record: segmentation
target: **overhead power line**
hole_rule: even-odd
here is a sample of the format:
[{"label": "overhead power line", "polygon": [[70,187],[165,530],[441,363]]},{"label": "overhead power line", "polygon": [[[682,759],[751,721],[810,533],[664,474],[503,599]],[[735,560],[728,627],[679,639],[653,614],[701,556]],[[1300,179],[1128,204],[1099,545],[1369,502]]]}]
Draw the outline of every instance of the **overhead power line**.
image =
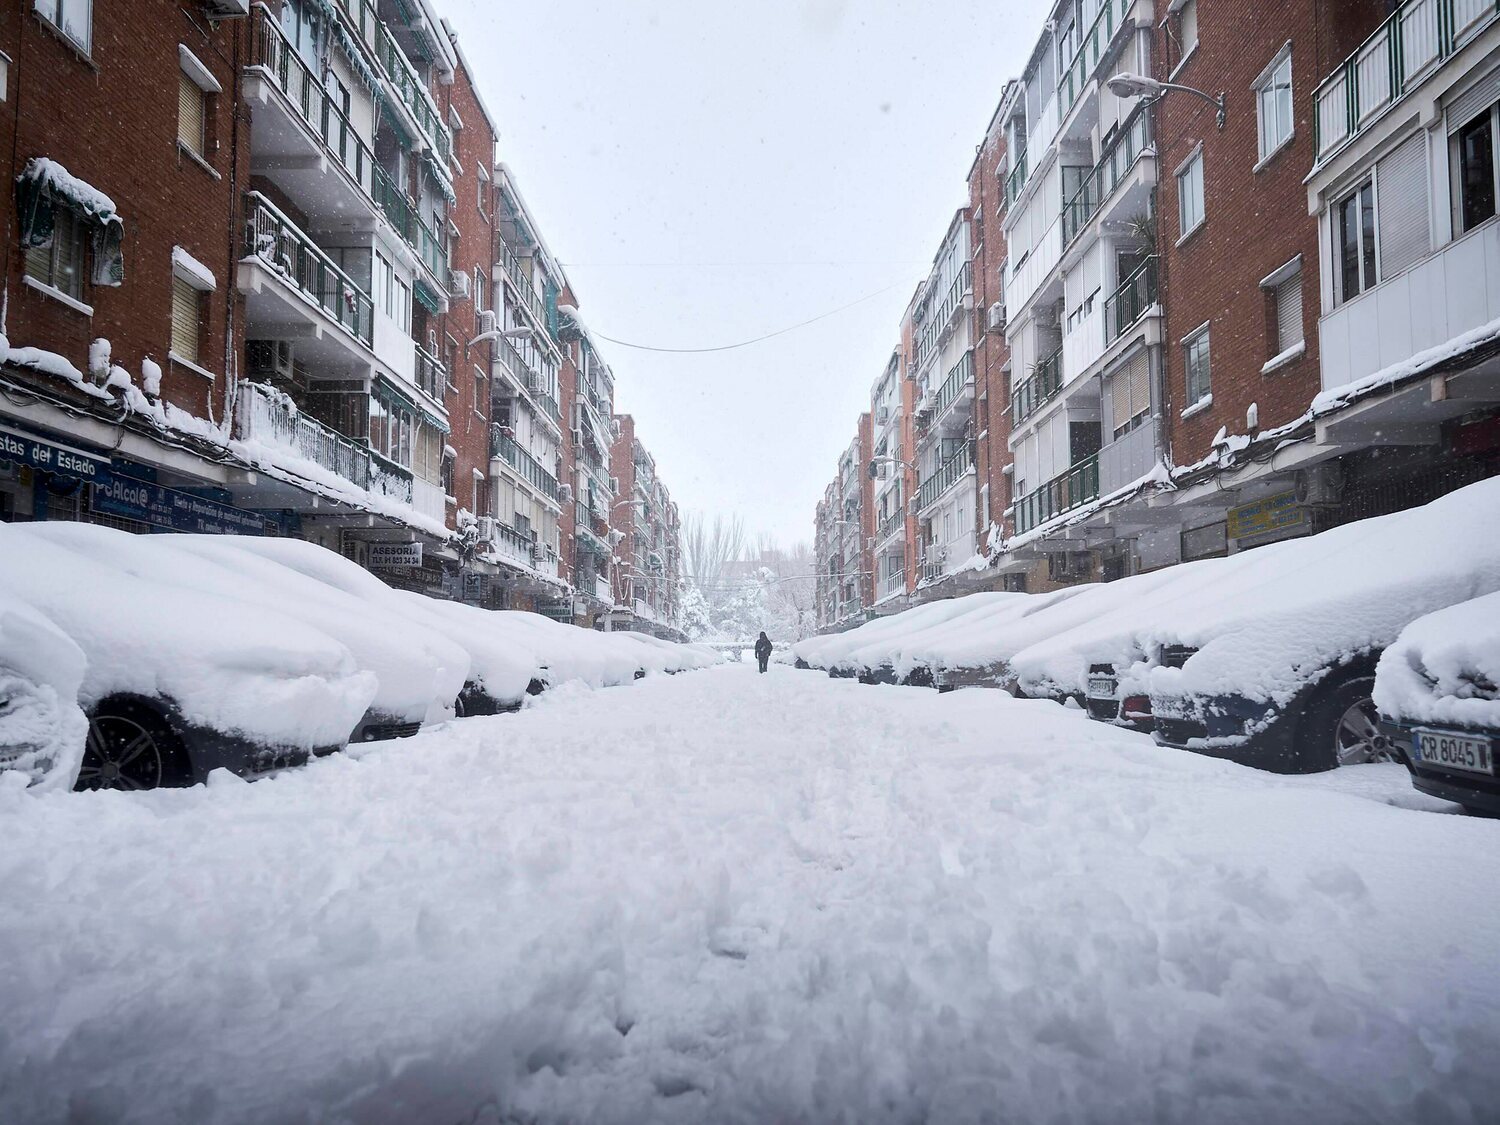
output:
[{"label": "overhead power line", "polygon": [[896,282],[849,303],[796,324],[747,340],[719,346],[694,348],[664,347],[631,343],[596,332],[597,337],[615,345],[641,351],[677,354],[702,354],[728,351],[746,347],[786,334],[843,312],[900,286],[904,282]]}]

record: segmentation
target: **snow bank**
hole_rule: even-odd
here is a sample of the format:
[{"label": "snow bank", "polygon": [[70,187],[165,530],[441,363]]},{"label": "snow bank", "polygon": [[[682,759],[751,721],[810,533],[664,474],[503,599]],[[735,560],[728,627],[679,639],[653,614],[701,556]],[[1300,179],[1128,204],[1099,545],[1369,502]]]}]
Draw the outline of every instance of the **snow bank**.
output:
[{"label": "snow bank", "polygon": [[[0,524],[0,590],[50,620],[80,648],[87,660],[77,699],[85,709],[118,692],[174,701],[187,721],[252,738],[268,747],[302,751],[344,743],[377,691],[376,677],[358,669],[348,649],[325,634],[259,600],[247,601],[238,595],[239,581],[227,572],[210,581],[201,566],[176,563],[164,551],[143,571],[121,563],[140,538],[107,528],[78,524]],[[67,528],[66,537],[48,533]]]},{"label": "snow bank", "polygon": [[6,771],[15,772],[37,790],[72,788],[80,766],[88,722],[77,701],[87,661],[81,649],[50,622],[7,593],[0,593],[0,788],[7,784]]},{"label": "snow bank", "polygon": [[[0,937],[7,963],[0,980],[0,1121],[222,1122],[391,1122],[1145,1122],[1485,1122],[1500,1098],[1500,945],[1489,940],[1500,863],[1491,822],[1433,813],[1399,766],[1361,766],[1313,778],[1278,778],[1173,750],[1049,705],[988,692],[872,691],[822,677],[728,666],[693,676],[652,677],[628,692],[550,692],[518,715],[472,720],[246,784],[147,793],[17,794],[0,787]],[[1462,856],[1435,879],[1432,856]]]},{"label": "snow bank", "polygon": [[1375,704],[1383,714],[1404,722],[1500,728],[1500,593],[1491,593],[1418,618],[1404,628],[1395,642],[1385,650],[1378,667],[1374,695]]}]

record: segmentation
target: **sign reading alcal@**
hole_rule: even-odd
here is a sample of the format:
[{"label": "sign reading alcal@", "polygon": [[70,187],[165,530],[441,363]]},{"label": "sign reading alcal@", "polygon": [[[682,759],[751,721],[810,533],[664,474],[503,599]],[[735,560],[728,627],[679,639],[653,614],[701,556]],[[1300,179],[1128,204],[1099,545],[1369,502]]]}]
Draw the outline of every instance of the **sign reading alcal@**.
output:
[{"label": "sign reading alcal@", "polygon": [[367,547],[367,563],[373,569],[421,568],[423,560],[423,544],[419,542],[370,542]]},{"label": "sign reading alcal@", "polygon": [[261,535],[266,532],[265,516],[215,501],[208,498],[101,470],[94,480],[92,507],[96,511],[120,516],[162,528],[191,533]]},{"label": "sign reading alcal@", "polygon": [[50,442],[0,425],[0,461],[18,462],[44,471],[57,473],[92,481],[109,465],[109,457]]}]

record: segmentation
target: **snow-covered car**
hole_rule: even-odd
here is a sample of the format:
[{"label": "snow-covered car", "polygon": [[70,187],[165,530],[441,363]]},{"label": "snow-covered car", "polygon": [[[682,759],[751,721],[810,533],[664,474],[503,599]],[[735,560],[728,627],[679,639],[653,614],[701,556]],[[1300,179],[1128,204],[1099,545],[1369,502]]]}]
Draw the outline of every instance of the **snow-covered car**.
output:
[{"label": "snow-covered car", "polygon": [[610,639],[611,635],[564,624],[530,612],[504,610],[491,612],[496,633],[532,653],[543,685],[550,687],[576,680],[593,687],[605,687],[629,683],[645,672],[641,659],[642,651],[636,646],[624,647]]},{"label": "snow-covered car", "polygon": [[29,788],[42,789],[69,789],[77,781],[89,727],[88,721],[77,701],[87,662],[82,650],[52,623],[8,595],[0,594],[0,775],[9,772],[23,775]]},{"label": "snow-covered car", "polygon": [[[799,642],[791,649],[794,659],[836,678],[852,678],[862,676],[871,681],[896,682],[897,676],[880,674],[882,667],[893,660],[903,637],[914,635],[922,630],[973,612],[997,596],[992,594],[974,594],[924,604],[902,612],[870,621],[846,632],[815,637]],[[1018,595],[998,595],[1003,598]]]},{"label": "snow-covered car", "polygon": [[1500,593],[1492,593],[1431,613],[1410,623],[1384,652],[1377,666],[1373,698],[1389,737],[1405,751],[1414,786],[1425,793],[1458,803],[1471,811],[1500,814],[1500,780],[1495,757],[1500,748]]},{"label": "snow-covered car", "polygon": [[359,667],[349,649],[324,632],[260,600],[241,597],[244,579],[224,570],[212,571],[186,555],[158,552],[144,568],[121,562],[143,538],[108,528],[78,524],[0,524],[0,591],[53,625],[82,651],[84,663],[75,698],[88,720],[78,787],[141,789],[201,782],[217,767],[248,776],[342,747],[380,689],[375,675]]},{"label": "snow-covered car", "polygon": [[678,644],[639,632],[620,632],[606,635],[639,647],[645,652],[641,659],[647,670],[673,675],[682,672],[709,667],[719,662],[718,655],[711,650],[704,650],[695,646]]},{"label": "snow-covered car", "polygon": [[455,715],[493,714],[518,708],[536,672],[531,655],[495,636],[489,627],[490,615],[477,607],[437,600],[412,592],[395,590],[364,568],[329,549],[305,541],[288,538],[194,535],[174,537],[171,545],[235,567],[240,555],[250,555],[297,573],[441,637],[463,651],[468,659],[468,674],[452,703]]}]

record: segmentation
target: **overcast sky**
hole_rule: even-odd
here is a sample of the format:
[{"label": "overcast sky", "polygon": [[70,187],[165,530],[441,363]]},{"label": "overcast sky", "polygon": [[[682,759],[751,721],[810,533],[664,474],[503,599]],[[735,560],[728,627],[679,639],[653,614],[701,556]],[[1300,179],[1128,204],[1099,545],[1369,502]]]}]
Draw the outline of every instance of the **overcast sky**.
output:
[{"label": "overcast sky", "polygon": [[593,334],[661,348],[715,347],[761,336],[858,301],[852,308],[765,343],[703,356],[660,354],[599,342],[616,376],[616,409],[634,414],[638,430],[681,508],[740,513],[750,532],[770,532],[786,543],[811,539],[814,508],[898,338],[899,318],[965,194],[968,168],[1007,78],[1017,74],[1037,36],[1046,5],[1036,0],[762,0],[736,5],[703,4],[701,0],[572,0],[568,3],[435,0],[457,31],[500,132],[500,159],[511,167],[552,251],[562,262]]}]

